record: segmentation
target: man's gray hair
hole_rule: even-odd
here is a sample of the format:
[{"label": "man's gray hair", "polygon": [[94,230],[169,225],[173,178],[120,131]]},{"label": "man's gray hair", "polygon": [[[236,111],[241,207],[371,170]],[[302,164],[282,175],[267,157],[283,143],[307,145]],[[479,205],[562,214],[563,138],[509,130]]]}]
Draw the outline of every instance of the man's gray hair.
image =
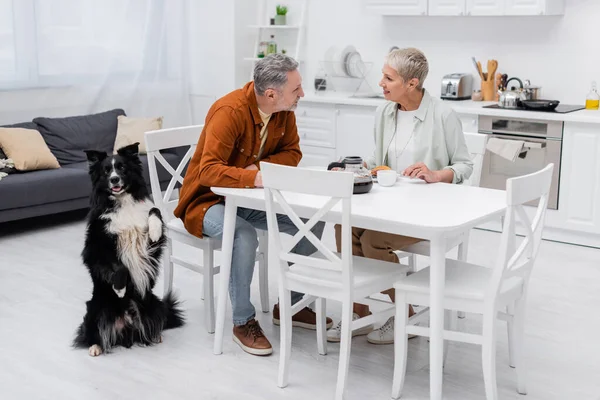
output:
[{"label": "man's gray hair", "polygon": [[268,88],[279,90],[288,82],[287,73],[297,70],[299,65],[297,61],[290,57],[282,54],[271,54],[257,62],[254,71],[254,90],[257,95],[263,95]]},{"label": "man's gray hair", "polygon": [[415,48],[405,48],[391,51],[386,58],[386,64],[395,69],[401,78],[406,82],[414,78],[419,79],[418,89],[421,89],[429,71],[428,62],[423,52]]}]

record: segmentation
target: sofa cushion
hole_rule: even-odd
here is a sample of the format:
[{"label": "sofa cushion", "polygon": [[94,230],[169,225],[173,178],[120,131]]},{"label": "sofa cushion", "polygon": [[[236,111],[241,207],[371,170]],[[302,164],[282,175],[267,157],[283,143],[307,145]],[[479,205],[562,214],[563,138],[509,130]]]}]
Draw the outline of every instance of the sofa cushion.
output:
[{"label": "sofa cushion", "polygon": [[126,114],[121,108],[90,115],[77,116],[61,118],[50,118],[42,117],[36,118],[32,121],[37,125],[49,148],[56,157],[61,165],[87,161],[84,150],[92,149],[112,153],[117,130],[117,116]]},{"label": "sofa cushion", "polygon": [[12,159],[16,170],[26,171],[61,168],[56,158],[50,151],[38,130],[19,128],[0,128],[0,146],[8,158]]},{"label": "sofa cushion", "polygon": [[143,155],[147,153],[144,135],[146,134],[144,132],[162,129],[163,121],[163,117],[149,118],[134,118],[123,116],[118,116],[118,124],[117,133],[114,145],[114,153],[116,154],[119,148],[136,143],[139,143],[139,153]]},{"label": "sofa cushion", "polygon": [[89,196],[92,187],[90,179],[86,171],[72,168],[61,168],[59,169],[33,171],[9,175],[3,178],[0,182],[0,210],[32,206],[85,197]]}]

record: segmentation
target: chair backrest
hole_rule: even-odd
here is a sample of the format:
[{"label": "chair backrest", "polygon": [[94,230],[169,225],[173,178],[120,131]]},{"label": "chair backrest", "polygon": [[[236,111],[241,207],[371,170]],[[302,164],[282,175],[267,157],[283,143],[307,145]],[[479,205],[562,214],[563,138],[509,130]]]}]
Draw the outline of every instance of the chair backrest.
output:
[{"label": "chair backrest", "polygon": [[[542,170],[523,176],[507,179],[507,211],[505,216],[499,252],[494,270],[488,299],[491,307],[503,284],[508,280],[515,277],[519,277],[523,279],[526,288],[541,242],[551,183],[554,164],[550,163]],[[530,220],[524,207],[525,203],[540,198],[533,220]],[[516,244],[516,225],[519,220],[527,233],[518,248]]]},{"label": "chair backrest", "polygon": [[479,187],[481,174],[482,173],[483,159],[485,154],[488,135],[484,134],[469,132],[464,132],[467,147],[469,152],[473,158],[473,172],[469,179],[462,184]]},{"label": "chair backrest", "polygon": [[[148,161],[148,166],[153,199],[155,204],[161,211],[165,220],[168,221],[174,218],[173,212],[178,202],[178,198],[172,199],[175,187],[177,183],[183,184],[183,178],[182,173],[194,153],[201,133],[204,125],[189,126],[156,130],[145,132],[145,138]],[[175,169],[168,163],[160,152],[163,149],[190,146],[177,167]],[[164,194],[162,192],[158,175],[157,166],[158,161],[171,176],[171,178]]]},{"label": "chair backrest", "polygon": [[[266,201],[267,221],[269,237],[269,261],[271,265],[279,264],[281,269],[281,276],[284,280],[290,263],[299,264],[312,268],[329,270],[338,272],[340,284],[349,287],[353,278],[352,263],[351,232],[350,213],[354,179],[353,174],[348,172],[308,169],[284,166],[265,162],[260,162]],[[342,243],[341,258],[328,249],[321,240],[309,230],[340,202],[342,217]],[[305,224],[289,203],[291,196],[303,196],[308,194],[320,208]],[[277,213],[287,215],[299,231],[284,248],[280,240]],[[306,256],[290,253],[295,245],[304,238],[308,239],[325,258]],[[304,278],[307,283],[315,283],[314,279]]]}]

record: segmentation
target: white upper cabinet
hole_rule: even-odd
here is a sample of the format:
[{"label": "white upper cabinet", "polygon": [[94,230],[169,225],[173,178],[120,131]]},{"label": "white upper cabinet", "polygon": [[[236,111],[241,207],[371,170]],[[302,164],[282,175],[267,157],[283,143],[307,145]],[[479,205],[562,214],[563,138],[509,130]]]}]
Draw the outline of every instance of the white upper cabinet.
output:
[{"label": "white upper cabinet", "polygon": [[428,0],[366,0],[366,6],[368,10],[384,15],[403,15],[407,16],[412,15],[427,15],[428,7]]},{"label": "white upper cabinet", "polygon": [[564,0],[506,0],[505,11],[505,15],[558,15],[564,13]]},{"label": "white upper cabinet", "polygon": [[565,0],[365,0],[367,9],[382,15],[401,15],[406,16],[417,15],[446,16],[487,16],[550,15],[559,15],[564,14]]},{"label": "white upper cabinet", "polygon": [[466,14],[471,16],[496,16],[503,15],[505,7],[506,0],[466,0]]},{"label": "white upper cabinet", "polygon": [[428,13],[430,15],[445,16],[461,16],[465,14],[465,0],[429,0]]}]

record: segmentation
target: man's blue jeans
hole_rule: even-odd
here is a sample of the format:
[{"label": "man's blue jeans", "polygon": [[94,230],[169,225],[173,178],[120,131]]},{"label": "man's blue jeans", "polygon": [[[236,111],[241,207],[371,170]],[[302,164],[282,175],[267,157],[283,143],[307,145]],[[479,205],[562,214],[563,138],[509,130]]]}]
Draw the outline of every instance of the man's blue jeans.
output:
[{"label": "man's blue jeans", "polygon": [[[255,309],[250,300],[250,289],[255,263],[255,256],[258,245],[258,239],[256,229],[267,230],[266,212],[239,207],[237,211],[237,216],[234,236],[231,271],[229,286],[229,291],[233,312],[233,323],[237,326],[243,325],[255,318]],[[209,237],[222,238],[223,230],[225,205],[221,202],[207,209],[203,222],[203,234]],[[286,215],[278,215],[278,223],[280,231],[292,235],[297,233],[298,229]],[[294,248],[291,252],[302,255],[312,255],[317,249],[304,237]],[[311,230],[320,240],[325,225],[323,222],[318,222]],[[304,296],[300,293],[292,292],[292,305]]]}]

